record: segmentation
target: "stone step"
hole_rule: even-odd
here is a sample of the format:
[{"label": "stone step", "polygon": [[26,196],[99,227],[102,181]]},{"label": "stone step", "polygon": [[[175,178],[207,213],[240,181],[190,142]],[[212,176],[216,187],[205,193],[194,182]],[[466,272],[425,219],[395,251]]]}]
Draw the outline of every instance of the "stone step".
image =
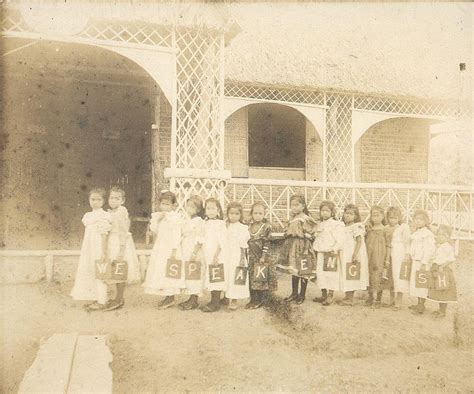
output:
[{"label": "stone step", "polygon": [[24,376],[19,389],[19,393],[49,393],[53,394],[60,393],[112,393],[112,371],[110,365],[112,361],[112,355],[106,343],[106,336],[101,336],[70,334],[55,334],[41,345],[33,363]]}]

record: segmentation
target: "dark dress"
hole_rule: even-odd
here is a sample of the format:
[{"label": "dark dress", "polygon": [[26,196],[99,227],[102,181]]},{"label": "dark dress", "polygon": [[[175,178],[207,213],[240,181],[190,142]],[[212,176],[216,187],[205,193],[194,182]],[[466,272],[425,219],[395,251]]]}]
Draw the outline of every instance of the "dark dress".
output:
[{"label": "dark dress", "polygon": [[[308,279],[316,278],[316,256],[312,244],[313,238],[311,233],[314,229],[315,223],[312,218],[302,213],[290,219],[289,223],[285,230],[285,241],[279,256],[277,267],[282,271],[292,275]],[[298,266],[299,262],[304,256],[308,259],[307,263],[311,268],[311,273],[302,275],[299,272]]]},{"label": "dark dress", "polygon": [[[272,230],[271,225],[267,222],[260,223],[252,223],[249,225],[250,239],[248,243],[249,276],[250,290],[266,290],[275,291],[277,288],[277,278],[275,265],[272,258],[268,252],[270,245],[270,237]],[[253,281],[255,265],[260,263],[259,262],[264,253],[265,250],[265,256],[264,265],[268,267],[268,279],[266,282],[260,281]]]},{"label": "dark dress", "polygon": [[369,290],[376,292],[393,288],[393,281],[391,278],[390,270],[386,270],[388,271],[389,280],[382,279],[383,273],[387,250],[387,239],[390,235],[387,236],[387,226],[379,229],[373,229],[371,225],[367,226],[366,238],[366,242],[369,270]]}]

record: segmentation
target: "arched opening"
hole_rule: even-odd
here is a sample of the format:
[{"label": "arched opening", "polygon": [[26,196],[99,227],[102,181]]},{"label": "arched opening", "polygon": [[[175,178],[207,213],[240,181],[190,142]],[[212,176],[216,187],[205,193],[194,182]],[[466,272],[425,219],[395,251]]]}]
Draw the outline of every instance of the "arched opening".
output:
[{"label": "arched opening", "polygon": [[239,177],[298,180],[320,180],[322,176],[322,143],[314,126],[304,115],[294,108],[285,105],[266,103],[259,103],[246,106],[234,112],[225,121],[225,169],[230,170],[233,177]]},{"label": "arched opening", "polygon": [[437,122],[436,120],[404,117],[385,120],[372,125],[361,137],[355,145],[355,160],[356,180],[363,182],[386,183],[427,183],[429,178],[430,134],[430,125]]},{"label": "arched opening", "polygon": [[77,248],[83,235],[82,215],[89,210],[88,190],[93,187],[121,186],[127,195],[125,204],[132,218],[132,232],[138,243],[144,239],[145,225],[139,219],[150,215],[152,200],[152,124],[156,122],[156,96],[167,102],[152,78],[134,62],[118,54],[94,46],[46,41],[35,42],[13,38],[5,40],[3,62],[5,87],[4,91],[3,120],[2,168],[4,173],[3,202],[5,209],[5,238],[2,243],[8,248]]}]

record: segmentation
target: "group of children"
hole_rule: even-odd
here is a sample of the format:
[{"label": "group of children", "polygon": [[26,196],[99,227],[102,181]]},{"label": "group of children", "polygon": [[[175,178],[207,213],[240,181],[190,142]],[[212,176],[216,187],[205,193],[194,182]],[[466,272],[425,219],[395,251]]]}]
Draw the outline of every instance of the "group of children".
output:
[{"label": "group of children", "polygon": [[[429,217],[425,211],[416,211],[414,215],[414,233],[403,221],[401,211],[395,207],[388,208],[386,212],[379,206],[372,207],[368,226],[362,223],[357,206],[350,204],[345,207],[342,221],[336,220],[335,203],[324,200],[320,205],[319,220],[311,218],[303,195],[293,195],[290,199],[290,219],[284,231],[284,240],[277,257],[270,251],[272,228],[265,218],[265,204],[258,202],[251,207],[249,224],[243,224],[244,215],[241,204],[233,201],[227,205],[225,215],[218,199],[210,198],[203,202],[200,196],[193,196],[185,202],[185,218],[176,212],[177,202],[175,194],[165,190],[159,197],[160,211],[152,214],[150,228],[156,235],[143,285],[145,293],[164,297],[157,307],[164,309],[174,306],[177,294],[187,294],[189,298],[178,305],[183,311],[199,308],[199,298],[207,289],[211,294],[210,302],[200,307],[203,312],[216,312],[225,304],[230,311],[238,308],[238,300],[251,298],[245,308],[256,309],[265,304],[269,296],[277,287],[277,269],[291,275],[292,293],[284,300],[300,304],[304,302],[308,281],[315,282],[321,290],[321,296],[313,300],[327,306],[334,303],[334,292],[345,292],[345,297],[337,302],[342,305],[352,305],[355,291],[368,291],[367,306],[380,307],[383,290],[390,290],[390,306],[395,310],[400,310],[403,293],[419,298],[418,303],[412,306],[414,313],[421,314],[425,311],[425,300],[430,299],[439,303],[439,310],[435,312],[435,316],[445,316],[447,304],[456,301],[456,285],[450,265],[454,262],[454,251],[449,242],[451,233],[448,226],[440,226],[435,235],[430,229]],[[92,210],[84,216],[83,222],[86,227],[76,279],[72,293],[73,299],[94,301],[86,306],[90,310],[113,310],[123,307],[125,283],[139,282],[140,274],[137,256],[129,230],[130,221],[124,203],[126,194],[116,186],[109,191],[109,212],[104,211],[105,193],[103,189],[91,189],[89,199]],[[125,261],[128,267],[127,280],[113,281],[96,279],[96,261],[113,261]],[[116,299],[107,301],[107,286],[110,282],[116,284]]]}]

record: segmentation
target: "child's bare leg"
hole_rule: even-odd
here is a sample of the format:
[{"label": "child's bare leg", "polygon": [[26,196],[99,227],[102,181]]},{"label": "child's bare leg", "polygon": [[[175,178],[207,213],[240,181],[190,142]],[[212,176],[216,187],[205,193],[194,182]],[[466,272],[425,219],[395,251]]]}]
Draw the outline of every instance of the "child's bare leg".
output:
[{"label": "child's bare leg", "polygon": [[378,291],[377,290],[376,296],[376,300],[377,302],[381,302],[381,300],[383,292],[382,290]]},{"label": "child's bare leg", "polygon": [[394,308],[396,309],[400,309],[401,307],[402,300],[403,294],[402,292],[397,292],[396,294],[396,298],[394,304]]},{"label": "child's bare leg", "polygon": [[116,286],[116,296],[115,301],[119,303],[123,302],[124,300],[124,292],[126,284],[127,283],[117,283]]},{"label": "child's bare leg", "polygon": [[289,302],[294,301],[297,299],[298,295],[298,290],[300,279],[298,276],[292,275],[292,291],[290,295],[291,296],[286,297],[284,300]]},{"label": "child's bare leg", "polygon": [[447,307],[448,304],[446,303],[441,303],[440,302],[439,307],[440,316],[444,316],[446,315]]}]

